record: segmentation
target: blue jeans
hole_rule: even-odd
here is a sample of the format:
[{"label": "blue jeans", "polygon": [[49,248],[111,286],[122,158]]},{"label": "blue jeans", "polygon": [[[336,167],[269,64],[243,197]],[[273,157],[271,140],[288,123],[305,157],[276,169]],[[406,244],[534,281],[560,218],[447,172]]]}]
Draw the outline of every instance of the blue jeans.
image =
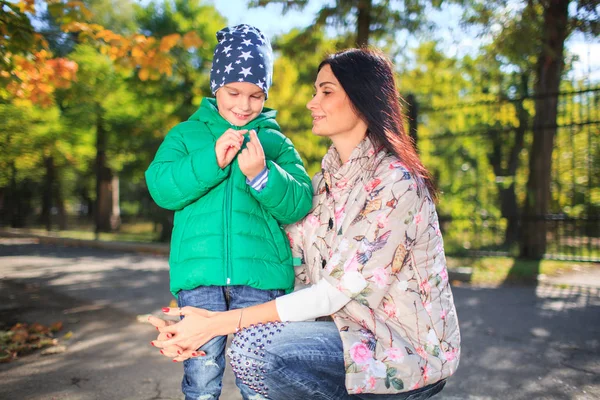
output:
[{"label": "blue jeans", "polygon": [[[200,400],[219,399],[222,387],[222,378],[225,366],[225,357],[224,357],[227,336],[222,336],[214,338],[199,349],[205,352],[207,356],[192,358],[184,361],[184,376],[182,382],[182,389],[186,400]],[[204,286],[189,290],[183,290],[178,293],[178,307],[192,306],[214,311],[224,311],[242,308],[264,303],[274,299],[284,294],[284,290],[261,290],[246,286]]]},{"label": "blue jeans", "polygon": [[265,398],[277,400],[311,399],[346,400],[372,399],[377,400],[423,400],[431,397],[440,392],[446,384],[444,380],[413,391],[395,394],[366,394],[348,395],[345,385],[345,372],[342,342],[337,328],[333,322],[294,322],[261,324],[243,330],[237,334],[228,353],[235,374],[244,399],[256,400]]}]

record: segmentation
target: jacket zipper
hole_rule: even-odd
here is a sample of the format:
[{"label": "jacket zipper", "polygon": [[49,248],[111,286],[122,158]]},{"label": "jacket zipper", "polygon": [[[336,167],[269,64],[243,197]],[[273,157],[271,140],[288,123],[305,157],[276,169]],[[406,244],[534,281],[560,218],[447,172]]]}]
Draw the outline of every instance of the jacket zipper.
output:
[{"label": "jacket zipper", "polygon": [[[231,263],[230,238],[230,223],[232,211],[231,208],[231,203],[232,189],[231,178],[227,180],[226,189],[225,217],[225,252],[226,274],[226,285],[231,285],[232,269]],[[232,129],[239,130],[243,128],[237,126],[231,125]],[[258,132],[258,128],[251,128],[253,129]],[[232,164],[235,160],[235,157],[232,162]]]},{"label": "jacket zipper", "polygon": [[231,281],[231,276],[230,247],[230,215],[231,193],[230,189],[231,185],[231,179],[228,179],[226,186],[226,193],[225,216],[225,254],[226,276],[226,285],[230,285]]},{"label": "jacket zipper", "polygon": [[[226,188],[225,216],[225,257],[226,279],[226,285],[231,285],[231,277],[232,273],[230,249],[230,224],[232,209],[231,211],[231,206],[232,186],[231,182],[233,171],[232,171],[229,179],[227,179]],[[231,124],[231,128],[237,130],[241,129],[238,127]],[[233,163],[235,159],[231,161]]]}]

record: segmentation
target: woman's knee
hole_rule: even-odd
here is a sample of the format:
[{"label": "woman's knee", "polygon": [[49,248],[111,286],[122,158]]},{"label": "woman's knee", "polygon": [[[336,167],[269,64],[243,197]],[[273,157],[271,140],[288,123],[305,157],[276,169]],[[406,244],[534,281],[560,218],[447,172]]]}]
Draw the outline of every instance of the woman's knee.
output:
[{"label": "woman's knee", "polygon": [[278,322],[274,323],[259,324],[251,326],[241,331],[235,335],[227,354],[228,354],[233,372],[239,381],[256,392],[266,397],[268,396],[268,375],[270,371],[277,367],[279,357],[275,354],[272,354],[271,347],[286,324]]}]

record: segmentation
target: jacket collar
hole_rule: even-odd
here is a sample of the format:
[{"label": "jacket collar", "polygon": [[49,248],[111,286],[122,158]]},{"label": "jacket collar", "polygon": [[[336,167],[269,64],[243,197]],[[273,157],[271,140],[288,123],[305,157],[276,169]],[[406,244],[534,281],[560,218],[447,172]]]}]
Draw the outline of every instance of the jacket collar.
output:
[{"label": "jacket collar", "polygon": [[232,128],[237,130],[244,129],[271,128],[280,131],[280,128],[275,119],[277,112],[276,110],[264,107],[261,113],[253,120],[241,127],[235,126],[232,125],[219,114],[216,99],[214,98],[204,97],[199,108],[188,120],[197,120],[208,124],[221,126],[225,128]]}]

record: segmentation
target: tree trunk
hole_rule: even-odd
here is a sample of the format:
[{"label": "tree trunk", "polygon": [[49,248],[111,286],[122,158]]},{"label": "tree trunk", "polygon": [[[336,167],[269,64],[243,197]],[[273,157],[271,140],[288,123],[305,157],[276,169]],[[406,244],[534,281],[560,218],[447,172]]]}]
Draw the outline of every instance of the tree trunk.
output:
[{"label": "tree trunk", "polygon": [[100,232],[111,232],[112,195],[112,172],[106,164],[107,134],[102,122],[103,114],[100,105],[97,105],[96,138],[97,155],[96,156],[96,193],[95,216],[95,230],[97,234]]},{"label": "tree trunk", "polygon": [[540,259],[544,256],[546,249],[546,232],[547,228],[544,219],[549,211],[552,156],[556,131],[557,110],[559,85],[564,66],[564,43],[568,35],[568,10],[569,0],[549,0],[544,3],[543,25],[541,53],[538,58],[536,65],[535,102],[535,116],[533,122],[533,141],[529,155],[529,173],[526,190],[526,197],[522,215],[523,221],[523,228],[520,245],[520,254],[521,258]]},{"label": "tree trunk", "polygon": [[40,221],[45,227],[47,231],[52,231],[52,212],[54,193],[55,171],[53,156],[48,156],[44,158],[44,164],[45,170],[44,187],[42,197],[42,208],[40,216]]},{"label": "tree trunk", "polygon": [[502,216],[507,219],[507,224],[504,241],[504,247],[508,249],[519,240],[519,217],[517,200],[515,190],[515,185],[514,181],[507,189],[500,189],[499,194],[501,201],[501,208]]},{"label": "tree trunk", "polygon": [[164,210],[160,210],[160,217],[161,231],[159,241],[165,243],[170,241],[173,229],[173,220],[174,216],[172,211]]},{"label": "tree trunk", "polygon": [[62,187],[60,179],[56,179],[55,186],[54,197],[54,201],[57,209],[58,215],[58,224],[59,230],[67,230],[67,215],[62,191]]},{"label": "tree trunk", "polygon": [[112,207],[110,219],[111,226],[111,230],[115,231],[119,229],[121,225],[120,206],[119,177],[115,175],[112,179],[112,183],[111,187],[112,191],[112,200],[111,198]]},{"label": "tree trunk", "polygon": [[358,4],[357,27],[357,32],[356,43],[357,47],[361,47],[368,46],[369,42],[370,27],[371,23],[371,18],[372,0],[359,0]]},{"label": "tree trunk", "polygon": [[417,145],[418,137],[418,104],[416,98],[413,94],[408,94],[406,98],[407,105],[408,105],[407,109],[407,113],[409,128],[409,135],[413,142],[415,149],[418,149]]},{"label": "tree trunk", "polygon": [[519,241],[520,221],[520,214],[515,191],[516,185],[516,175],[519,164],[519,156],[524,147],[524,137],[529,125],[530,116],[528,111],[524,106],[524,101],[528,96],[529,92],[528,88],[529,76],[528,72],[521,74],[520,90],[519,91],[521,101],[515,103],[519,126],[516,128],[514,141],[510,151],[505,175],[509,177],[512,181],[509,187],[500,190],[502,216],[507,219],[507,225],[505,233],[504,246],[508,248]]},{"label": "tree trunk", "polygon": [[11,161],[10,165],[11,171],[11,175],[10,188],[8,196],[7,206],[10,222],[11,228],[18,228],[24,226],[24,221],[20,220],[19,205],[19,198],[16,175],[17,173],[15,162]]}]

